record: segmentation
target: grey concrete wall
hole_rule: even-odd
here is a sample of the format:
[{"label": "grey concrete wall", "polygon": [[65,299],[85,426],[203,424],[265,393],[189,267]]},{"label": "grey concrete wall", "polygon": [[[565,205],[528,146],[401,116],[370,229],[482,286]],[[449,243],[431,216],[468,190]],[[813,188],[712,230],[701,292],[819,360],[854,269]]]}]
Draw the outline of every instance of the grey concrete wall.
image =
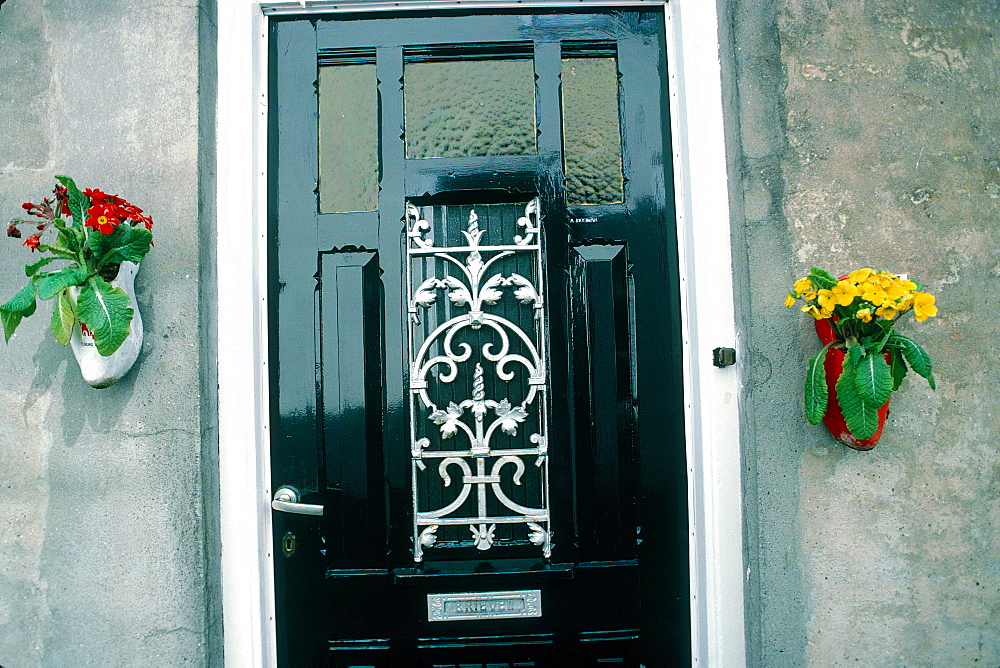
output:
[{"label": "grey concrete wall", "polygon": [[209,666],[222,666],[224,657],[221,562],[221,519],[219,511],[220,486],[218,460],[219,444],[217,349],[216,243],[217,233],[216,172],[216,142],[215,129],[217,90],[217,0],[198,0],[199,16],[199,86],[198,90],[199,122],[198,192],[199,202],[199,284],[201,401],[200,410],[201,444],[201,496],[205,510],[202,516],[205,575],[204,584],[205,605],[206,661]]},{"label": "grey concrete wall", "polygon": [[[206,587],[200,404],[199,343],[199,69],[198,3],[149,0],[7,0],[0,9],[0,221],[16,216],[21,202],[50,193],[55,173],[72,175],[81,187],[98,187],[124,196],[155,215],[155,244],[137,278],[138,302],[146,326],[146,340],[136,368],[117,386],[97,391],[83,384],[70,351],[57,344],[48,331],[49,304],[23,323],[9,345],[0,347],[0,626],[0,664],[7,666],[170,666],[206,663]],[[4,302],[26,281],[21,267],[32,255],[13,238],[0,238],[0,297]]]},{"label": "grey concrete wall", "polygon": [[[727,81],[739,131],[740,158],[734,172],[742,188],[734,222],[745,350],[744,445],[747,496],[749,660],[754,665],[972,666],[1000,664],[1000,384],[995,373],[1000,251],[1000,4],[994,0],[739,0],[725,4],[732,49]],[[909,318],[900,329],[922,343],[934,359],[938,390],[912,375],[895,394],[883,441],[870,453],[851,451],[802,418],[801,384],[806,360],[819,348],[807,317],[781,306],[788,284],[816,264],[837,274],[868,265],[908,273],[938,297],[939,316],[921,324]]]}]

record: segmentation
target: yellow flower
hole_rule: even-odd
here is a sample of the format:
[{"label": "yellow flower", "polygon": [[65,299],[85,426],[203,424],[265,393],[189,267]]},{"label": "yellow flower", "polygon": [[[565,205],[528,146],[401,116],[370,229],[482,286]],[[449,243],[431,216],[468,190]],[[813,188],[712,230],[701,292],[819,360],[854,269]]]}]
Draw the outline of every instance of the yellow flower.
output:
[{"label": "yellow flower", "polygon": [[807,305],[803,306],[801,310],[818,320],[829,318],[832,316],[832,312],[826,309],[821,309],[816,306],[808,303]]},{"label": "yellow flower", "polygon": [[881,271],[876,277],[882,289],[887,291],[897,284],[899,280],[896,275],[886,271]]},{"label": "yellow flower", "polygon": [[871,268],[864,268],[851,272],[848,276],[848,280],[856,285],[868,279],[874,272]]},{"label": "yellow flower", "polygon": [[900,281],[894,281],[890,286],[885,289],[885,291],[887,298],[895,301],[903,297],[906,291]]},{"label": "yellow flower", "polygon": [[836,304],[843,306],[847,306],[851,304],[854,298],[859,295],[859,291],[857,287],[847,281],[840,281],[837,285],[832,288],[831,293],[833,294]]},{"label": "yellow flower", "polygon": [[887,320],[893,320],[899,311],[893,303],[885,303],[875,311],[875,314],[882,317]]},{"label": "yellow flower", "polygon": [[916,321],[922,321],[937,314],[937,308],[934,303],[936,298],[932,295],[927,293],[916,293],[913,302]]},{"label": "yellow flower", "polygon": [[797,296],[801,297],[804,293],[813,291],[814,287],[811,281],[806,276],[794,282],[793,287]]},{"label": "yellow flower", "polygon": [[792,308],[790,307],[794,306],[796,300],[794,295],[788,294],[786,298],[784,303],[785,307]]},{"label": "yellow flower", "polygon": [[873,282],[864,282],[859,288],[861,295],[861,299],[870,303],[875,306],[880,306],[887,300],[887,295],[880,285]]},{"label": "yellow flower", "polygon": [[856,317],[863,322],[867,323],[872,320],[872,314],[870,308],[864,308],[866,309],[861,309],[856,312]]},{"label": "yellow flower", "polygon": [[818,291],[817,300],[822,309],[832,311],[837,303],[837,299],[832,290],[822,289]]}]

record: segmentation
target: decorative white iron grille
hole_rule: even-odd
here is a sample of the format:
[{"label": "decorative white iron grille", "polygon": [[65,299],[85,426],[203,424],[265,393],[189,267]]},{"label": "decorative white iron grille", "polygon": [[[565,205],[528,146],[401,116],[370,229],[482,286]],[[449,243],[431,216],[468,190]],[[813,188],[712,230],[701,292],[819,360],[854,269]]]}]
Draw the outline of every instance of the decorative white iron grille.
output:
[{"label": "decorative white iron grille", "polygon": [[472,547],[485,551],[495,546],[536,545],[548,559],[552,548],[548,497],[546,331],[539,204],[537,198],[525,205],[431,206],[421,209],[406,203],[408,326],[414,560],[420,563],[427,548]]}]

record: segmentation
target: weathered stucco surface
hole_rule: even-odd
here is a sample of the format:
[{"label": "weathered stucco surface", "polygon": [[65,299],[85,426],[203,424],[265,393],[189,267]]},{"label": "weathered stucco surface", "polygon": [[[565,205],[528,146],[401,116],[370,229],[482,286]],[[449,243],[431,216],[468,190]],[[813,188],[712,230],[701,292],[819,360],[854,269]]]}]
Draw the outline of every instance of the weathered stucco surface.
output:
[{"label": "weathered stucco surface", "polygon": [[[136,280],[147,337],[136,368],[115,387],[97,391],[83,384],[71,352],[55,342],[47,328],[51,306],[44,302],[36,315],[24,321],[9,344],[0,348],[0,666],[155,665],[204,664],[206,612],[200,466],[198,268],[198,19],[197,2],[29,0],[7,0],[0,9],[0,222],[20,215],[20,203],[50,194],[55,173],[72,175],[81,187],[98,187],[125,196],[155,216],[155,244]],[[22,267],[32,256],[16,239],[0,238],[0,300],[5,301],[26,281]]]},{"label": "weathered stucco surface", "polygon": [[[746,434],[750,578],[749,658],[763,665],[971,666],[1000,664],[1000,389],[994,340],[1000,327],[1000,242],[1000,4],[994,0],[780,0],[736,3],[733,14],[742,145],[744,237],[747,302]],[[939,316],[921,324],[908,317],[900,329],[920,341],[934,359],[937,392],[913,374],[895,394],[886,432],[876,450],[862,454],[835,443],[822,428],[803,424],[801,390],[805,362],[820,347],[807,318],[780,305],[790,282],[816,264],[836,274],[867,266],[907,273],[938,297]]]}]

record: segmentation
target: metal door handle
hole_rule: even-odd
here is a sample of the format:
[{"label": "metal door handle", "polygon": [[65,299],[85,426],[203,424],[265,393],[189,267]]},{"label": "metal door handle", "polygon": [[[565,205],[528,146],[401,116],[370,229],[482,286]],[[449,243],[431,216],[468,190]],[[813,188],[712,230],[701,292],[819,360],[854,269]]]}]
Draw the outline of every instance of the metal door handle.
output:
[{"label": "metal door handle", "polygon": [[298,493],[293,487],[283,486],[277,490],[271,503],[271,507],[275,510],[291,513],[318,516],[322,516],[324,507],[321,505],[298,503]]}]

